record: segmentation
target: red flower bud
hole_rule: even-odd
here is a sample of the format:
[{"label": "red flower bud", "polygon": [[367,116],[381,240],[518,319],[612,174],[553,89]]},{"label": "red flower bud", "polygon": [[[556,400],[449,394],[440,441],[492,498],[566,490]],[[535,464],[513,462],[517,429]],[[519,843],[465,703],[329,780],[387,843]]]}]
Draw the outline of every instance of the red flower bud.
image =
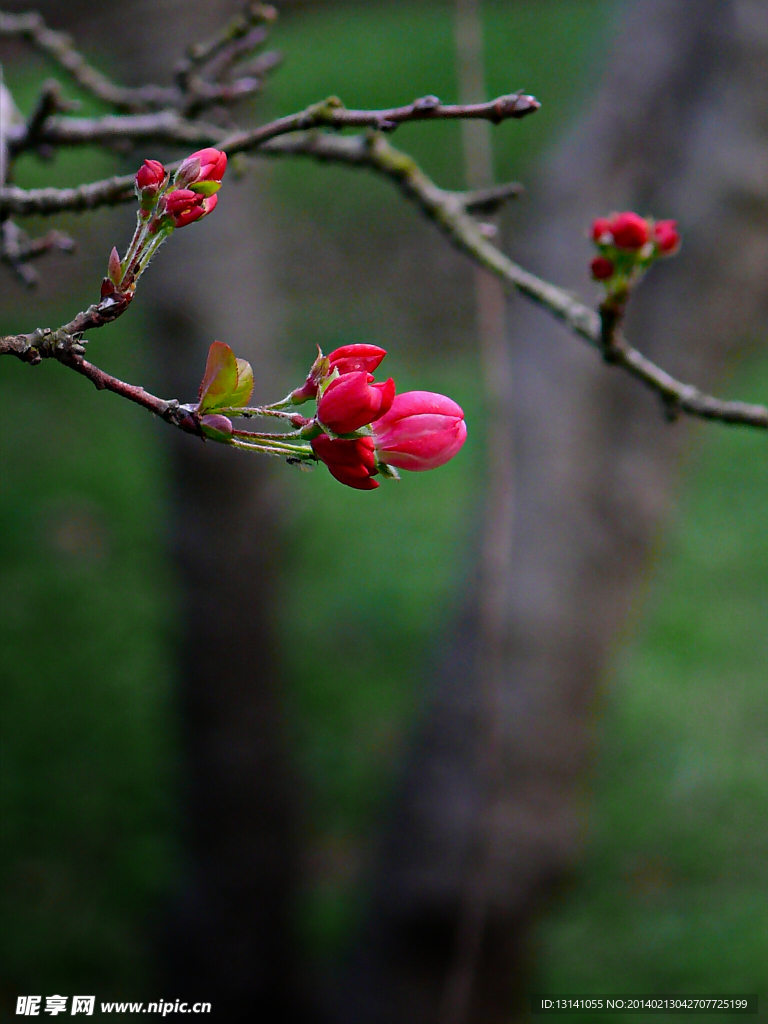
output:
[{"label": "red flower bud", "polygon": [[592,277],[597,280],[606,280],[613,276],[614,270],[614,266],[613,262],[605,257],[598,256],[591,261],[590,266]]},{"label": "red flower bud", "polygon": [[397,395],[389,411],[372,425],[376,452],[380,461],[405,470],[423,471],[435,468],[449,461],[460,449],[466,439],[467,432],[462,409],[448,397],[430,392],[414,391]]},{"label": "red flower bud", "polygon": [[357,371],[364,371],[368,373],[373,373],[386,355],[386,351],[378,346],[366,344],[350,344],[338,348],[329,354],[330,372],[336,367],[341,375]]},{"label": "red flower bud", "polygon": [[221,181],[227,165],[227,154],[214,148],[210,147],[193,153],[183,161],[176,172],[174,183],[177,188],[186,188],[191,184],[203,181]]},{"label": "red flower bud", "polygon": [[183,227],[211,213],[217,204],[218,200],[218,196],[214,195],[209,197],[204,198],[202,203],[176,219],[176,227]]},{"label": "red flower bud", "polygon": [[673,220],[662,220],[656,222],[653,232],[653,240],[659,253],[665,255],[673,255],[679,248],[681,239],[677,227],[677,222]]},{"label": "red flower bud", "polygon": [[610,244],[612,237],[606,239],[606,236],[611,236],[612,230],[612,221],[608,218],[598,218],[593,221],[591,232],[592,237],[595,242],[603,244]]},{"label": "red flower bud", "polygon": [[327,465],[332,475],[343,484],[358,489],[368,490],[378,488],[379,482],[370,478],[379,473],[375,466],[374,443],[370,436],[357,439],[332,439],[325,433],[311,441],[314,454]]},{"label": "red flower bud", "polygon": [[373,373],[385,356],[387,352],[377,346],[364,344],[350,344],[336,349],[325,358],[318,348],[318,357],[310,370],[302,387],[294,390],[291,396],[293,403],[299,404],[317,395],[319,384],[336,369],[342,375],[358,371]]},{"label": "red flower bud", "polygon": [[345,374],[332,381],[325,391],[318,405],[317,418],[330,431],[335,434],[343,434],[350,433],[372,422],[389,410],[395,396],[395,383],[390,377],[385,383],[372,384],[373,376],[363,371],[359,371]]},{"label": "red flower bud", "polygon": [[646,220],[634,212],[629,211],[621,213],[615,214],[610,223],[610,231],[613,236],[614,243],[618,248],[630,250],[638,250],[650,240],[650,227]]},{"label": "red flower bud", "polygon": [[177,189],[165,195],[161,213],[172,216],[176,228],[186,226],[213,211],[219,198],[215,195],[209,197],[184,189]]},{"label": "red flower bud", "polygon": [[160,189],[164,182],[166,177],[166,171],[162,163],[156,160],[147,159],[139,169],[136,175],[136,186],[139,191],[155,194]]}]

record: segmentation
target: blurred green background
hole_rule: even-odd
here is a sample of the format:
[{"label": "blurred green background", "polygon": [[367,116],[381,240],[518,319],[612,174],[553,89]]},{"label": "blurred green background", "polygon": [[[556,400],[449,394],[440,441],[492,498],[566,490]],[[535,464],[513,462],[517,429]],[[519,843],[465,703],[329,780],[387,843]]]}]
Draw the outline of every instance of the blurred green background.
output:
[{"label": "blurred green background", "polygon": [[[4,359],[0,368],[0,570],[4,597],[0,628],[0,1003],[8,1014],[18,992],[96,992],[99,999],[152,997],[149,936],[180,869],[173,653],[177,590],[165,552],[167,476],[161,425],[53,364],[34,369]],[[539,930],[539,991],[766,991],[768,900],[765,656],[768,470],[762,436],[711,426],[695,431],[674,526],[658,544],[658,557],[599,716],[600,754],[584,797],[585,861],[569,892],[550,909]],[[299,378],[315,349],[354,340],[382,344],[399,387],[446,391],[466,408],[470,438],[461,456],[437,473],[415,476],[370,495],[342,489],[324,472],[284,475],[288,544],[279,603],[295,757],[307,788],[304,829],[310,869],[296,924],[309,948],[326,956],[341,948],[359,912],[367,841],[382,811],[419,702],[424,668],[459,602],[477,539],[483,429],[468,271],[451,332],[433,338],[429,295],[418,313],[400,308],[396,268],[386,288],[359,270],[347,288],[345,262],[392,263],[415,234],[432,231],[390,186],[367,174],[296,162],[275,164],[270,173],[270,203],[284,243],[285,342]],[[372,3],[345,15],[334,9],[287,10],[273,35],[287,59],[259,103],[259,116],[286,113],[333,92],[351,106],[388,106],[430,92],[448,101],[456,96],[451,9],[448,5]],[[524,87],[545,102],[539,116],[495,132],[497,176],[526,180],[598,80],[596,60],[615,5],[597,0],[485,3],[489,95]],[[44,275],[40,293],[26,293],[3,271],[0,300],[3,333],[61,322],[89,300],[107,256],[83,264],[81,296]],[[441,185],[461,187],[459,128],[443,124],[404,126],[395,138]],[[140,310],[109,328],[110,370],[141,382],[151,355],[142,346]],[[67,183],[110,173],[106,158],[82,152],[48,165],[22,165],[20,184]],[[761,400],[768,391],[768,361],[758,353],[726,386],[736,396]],[[314,236],[322,237],[340,264],[330,285],[292,255]],[[8,72],[18,100],[28,110],[36,81],[51,70],[39,62]],[[61,224],[81,240],[99,229],[99,220],[69,219]]]}]

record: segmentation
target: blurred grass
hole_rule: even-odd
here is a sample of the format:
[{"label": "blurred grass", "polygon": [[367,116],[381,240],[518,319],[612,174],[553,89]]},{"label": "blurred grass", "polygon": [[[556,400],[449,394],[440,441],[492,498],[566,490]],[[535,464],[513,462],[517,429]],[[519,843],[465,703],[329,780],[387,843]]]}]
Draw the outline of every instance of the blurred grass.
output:
[{"label": "blurred grass", "polygon": [[[6,598],[0,624],[0,832],[4,876],[0,889],[0,1002],[24,991],[80,991],[133,998],[147,979],[146,919],[169,884],[173,864],[173,722],[168,707],[174,591],[163,550],[165,468],[156,423],[53,365],[37,369],[1,364],[0,572]],[[768,547],[761,515],[768,486],[762,437],[711,427],[702,431],[677,525],[668,541],[638,637],[626,651],[603,718],[603,744],[586,821],[590,834],[588,862],[570,894],[541,928],[541,988],[561,990],[762,989],[768,941],[765,866],[765,600]],[[274,166],[271,192],[280,224],[322,236],[343,267],[338,281],[326,288],[327,268],[287,267],[285,344],[301,369],[315,346],[359,340],[384,344],[397,385],[448,392],[464,405],[471,431],[463,455],[435,474],[412,475],[371,495],[340,488],[321,467],[310,477],[286,474],[289,543],[283,591],[282,644],[291,679],[295,750],[304,776],[309,880],[299,921],[309,947],[324,952],[340,947],[360,906],[364,847],[380,815],[418,703],[421,672],[466,583],[482,472],[482,415],[475,360],[469,344],[437,344],[429,318],[403,317],[407,297],[353,276],[354,237],[364,234],[372,263],[388,264],[416,235],[430,232],[390,185],[365,174],[300,162]],[[333,92],[351,106],[389,106],[429,92],[455,99],[450,5],[380,4],[285,11],[274,38],[288,59],[267,90],[270,112],[285,113]],[[535,202],[534,162],[594,84],[607,5],[594,0],[487,3],[488,77],[491,95],[523,87],[545,102],[537,117],[495,131],[498,177],[526,179]],[[406,125],[394,138],[446,187],[461,185],[457,125]],[[109,331],[108,368],[141,380],[143,358],[127,343],[139,330],[139,310]],[[106,170],[81,151],[53,166],[22,166],[24,184],[73,180]],[[768,390],[768,363],[756,356],[732,391],[761,398]],[[4,329],[27,329],[30,304],[24,299],[2,309]],[[81,239],[100,226],[79,218],[69,226]],[[446,318],[467,324],[472,311],[457,306]],[[309,302],[303,289],[309,272],[319,277]]]},{"label": "blurred grass", "polygon": [[[654,992],[767,993],[768,931],[768,792],[768,694],[766,690],[768,542],[764,511],[768,497],[768,466],[763,435],[746,431],[702,428],[688,474],[677,521],[662,550],[638,635],[622,655],[603,715],[594,795],[587,800],[588,856],[575,888],[541,927],[541,992]],[[768,359],[759,351],[739,370],[729,391],[747,400],[764,401],[768,390]],[[615,1016],[583,1014],[568,1020],[606,1021]]]},{"label": "blurred grass", "polygon": [[[16,995],[85,992],[107,997],[152,990],[151,954],[146,945],[159,904],[172,883],[175,843],[174,809],[175,737],[171,705],[175,587],[165,555],[165,468],[159,439],[162,426],[53,363],[32,369],[11,359],[0,361],[0,584],[4,596],[0,643],[0,1019],[15,1019]],[[3,333],[64,322],[91,300],[105,264],[105,230],[110,223],[116,237],[130,237],[133,211],[61,217],[55,225],[76,237],[80,249],[72,257],[52,256],[40,262],[41,285],[27,293],[1,268],[0,317]],[[17,180],[22,186],[67,185],[117,172],[117,160],[89,148],[63,153],[45,164],[26,156],[19,161]],[[143,328],[139,303],[131,316],[92,340],[92,354],[100,364],[128,380],[146,379],[147,359],[139,341]],[[35,57],[22,68],[5,69],[22,112],[31,110],[39,82],[53,69]],[[67,95],[80,97],[85,115],[98,107],[67,83]],[[34,235],[53,226],[36,218],[23,224]]]},{"label": "blurred grass", "polygon": [[[283,649],[292,682],[297,757],[308,783],[306,841],[311,882],[300,910],[300,927],[312,949],[329,953],[341,945],[361,908],[360,885],[371,833],[379,819],[408,737],[431,649],[447,626],[470,576],[479,494],[483,489],[482,402],[474,344],[473,303],[468,265],[455,261],[450,271],[462,281],[451,311],[436,309],[431,320],[403,312],[424,303],[435,258],[425,257],[424,283],[388,270],[406,251],[410,275],[415,270],[412,256],[434,232],[390,183],[350,169],[296,162],[274,168],[272,194],[284,213],[283,233],[299,235],[284,288],[288,297],[286,351],[301,355],[300,370],[317,343],[327,352],[336,344],[357,340],[380,344],[390,351],[383,369],[396,378],[399,390],[417,388],[448,393],[464,407],[470,439],[458,459],[434,474],[404,474],[400,484],[385,484],[373,495],[340,489],[322,467],[311,481],[292,478],[291,563],[285,567],[286,616]],[[349,107],[388,107],[433,92],[447,102],[456,100],[452,5],[444,3],[399,4],[395,17],[389,4],[285,11],[273,37],[288,59],[269,86],[268,105],[276,116],[328,95],[337,93]],[[552,0],[547,3],[486,3],[487,75],[492,96],[523,88],[543,98],[545,115],[500,126],[494,133],[498,172],[503,177],[521,176],[595,83],[587,49],[603,25],[604,3]],[[393,138],[393,144],[413,154],[442,186],[463,187],[462,158],[458,123],[404,125]],[[447,358],[442,333],[452,319],[462,326]],[[318,247],[309,280],[294,263],[307,261],[306,241]],[[433,289],[448,303],[449,287],[439,279]]]},{"label": "blurred grass", "polygon": [[[123,403],[106,404],[84,381],[52,364],[33,371],[8,359],[0,364],[0,437],[0,586],[4,595],[0,640],[0,840],[4,875],[0,891],[0,957],[3,997],[25,992],[120,991],[146,983],[146,926],[159,894],[167,890],[172,839],[170,789],[173,742],[166,684],[171,678],[169,637],[173,588],[163,554],[163,472],[152,422]],[[137,377],[136,359],[111,358],[130,379]],[[109,341],[118,351],[125,347],[126,333],[116,324]]]}]

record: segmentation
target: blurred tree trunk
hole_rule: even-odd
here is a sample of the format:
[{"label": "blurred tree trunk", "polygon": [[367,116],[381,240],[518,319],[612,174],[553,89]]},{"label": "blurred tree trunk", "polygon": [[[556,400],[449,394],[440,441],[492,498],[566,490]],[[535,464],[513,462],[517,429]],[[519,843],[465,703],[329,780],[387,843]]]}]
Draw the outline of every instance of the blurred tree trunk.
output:
[{"label": "blurred tree trunk", "polygon": [[[249,1020],[254,1009],[288,1022],[294,1019],[296,994],[290,920],[297,867],[294,827],[295,787],[291,786],[285,747],[273,612],[280,547],[278,486],[268,461],[173,434],[174,502],[171,537],[183,589],[183,635],[181,639],[181,720],[184,761],[186,839],[189,865],[168,937],[168,967],[162,984],[212,1002],[220,1020]],[[173,239],[174,251],[161,254],[147,280],[154,350],[161,363],[162,394],[195,395],[209,343],[223,339],[254,366],[257,395],[265,400],[276,391],[276,291],[271,276],[275,261],[269,218],[254,178],[261,168],[250,171],[242,183],[231,182],[210,221]],[[207,37],[243,6],[235,0],[158,5],[147,10],[136,45],[142,55],[142,76],[168,76],[168,45],[156,55],[153,40],[168,37],[176,54],[188,43]]]},{"label": "blurred tree trunk", "polygon": [[[179,652],[182,824],[186,873],[176,886],[178,896],[158,945],[158,979],[167,997],[212,1001],[217,1020],[249,1020],[254,1008],[287,1022],[294,1019],[296,992],[290,920],[297,867],[294,827],[296,799],[284,746],[279,670],[274,649],[273,597],[280,546],[278,523],[279,491],[266,461],[165,431],[172,475],[169,538],[181,585],[182,613]],[[148,358],[153,391],[186,401],[195,396],[209,344],[218,337],[254,364],[258,397],[266,399],[283,383],[275,379],[276,290],[270,281],[270,222],[250,172],[241,186],[233,181],[223,193],[215,217],[174,237],[142,283],[135,304],[137,317],[143,312],[150,333]],[[98,66],[128,84],[169,80],[186,44],[210,37],[242,4],[235,0],[164,0],[163,4],[135,0],[121,7],[118,21],[113,7],[86,0],[66,5],[46,0],[35,5],[54,27],[70,31],[84,52],[95,54]],[[2,6],[20,11],[31,5],[13,0]],[[138,149],[134,161],[161,154]]]},{"label": "blurred tree trunk", "polygon": [[[538,913],[578,864],[583,826],[580,812],[601,687],[648,563],[651,546],[672,508],[678,465],[691,427],[665,423],[658,400],[598,357],[539,310],[515,296],[508,309],[514,380],[505,405],[513,436],[516,490],[513,565],[503,596],[503,632],[492,649],[474,597],[450,641],[408,768],[380,860],[368,922],[344,979],[337,1015],[339,1021],[500,1024],[525,1011],[522,995],[530,990],[530,930]],[[533,212],[524,238],[516,236],[512,253],[535,272],[586,295],[598,293],[586,273],[591,254],[585,236],[592,217],[626,208],[680,219],[685,241],[680,257],[654,270],[632,301],[627,331],[638,346],[681,378],[716,387],[720,371],[764,313],[768,296],[765,157],[768,120],[768,6],[756,0],[634,0],[619,7],[619,32],[610,55],[593,57],[607,65],[602,88],[538,180],[530,183],[525,206]],[[476,659],[486,664],[503,659],[503,685],[498,788],[487,793],[481,753],[490,743]],[[477,954],[457,952],[457,937],[465,923],[468,891],[483,928]],[[455,971],[469,969],[473,978],[468,1006],[445,1002]]]}]

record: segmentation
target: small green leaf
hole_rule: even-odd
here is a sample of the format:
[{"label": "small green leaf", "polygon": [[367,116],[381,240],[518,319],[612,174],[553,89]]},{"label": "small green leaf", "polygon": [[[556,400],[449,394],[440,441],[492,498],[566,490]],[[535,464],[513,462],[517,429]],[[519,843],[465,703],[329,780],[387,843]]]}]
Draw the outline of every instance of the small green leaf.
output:
[{"label": "small green leaf", "polygon": [[200,386],[198,412],[203,413],[232,405],[232,398],[238,387],[238,363],[231,348],[224,343],[215,340],[210,347],[204,376]]},{"label": "small green leaf", "polygon": [[246,406],[250,400],[254,386],[254,377],[251,365],[245,360],[238,358],[236,359],[237,371],[237,386],[232,395],[231,406],[236,407]]},{"label": "small green leaf", "polygon": [[222,182],[220,181],[208,180],[206,181],[195,182],[186,186],[190,191],[209,197],[215,194],[221,188]]}]

